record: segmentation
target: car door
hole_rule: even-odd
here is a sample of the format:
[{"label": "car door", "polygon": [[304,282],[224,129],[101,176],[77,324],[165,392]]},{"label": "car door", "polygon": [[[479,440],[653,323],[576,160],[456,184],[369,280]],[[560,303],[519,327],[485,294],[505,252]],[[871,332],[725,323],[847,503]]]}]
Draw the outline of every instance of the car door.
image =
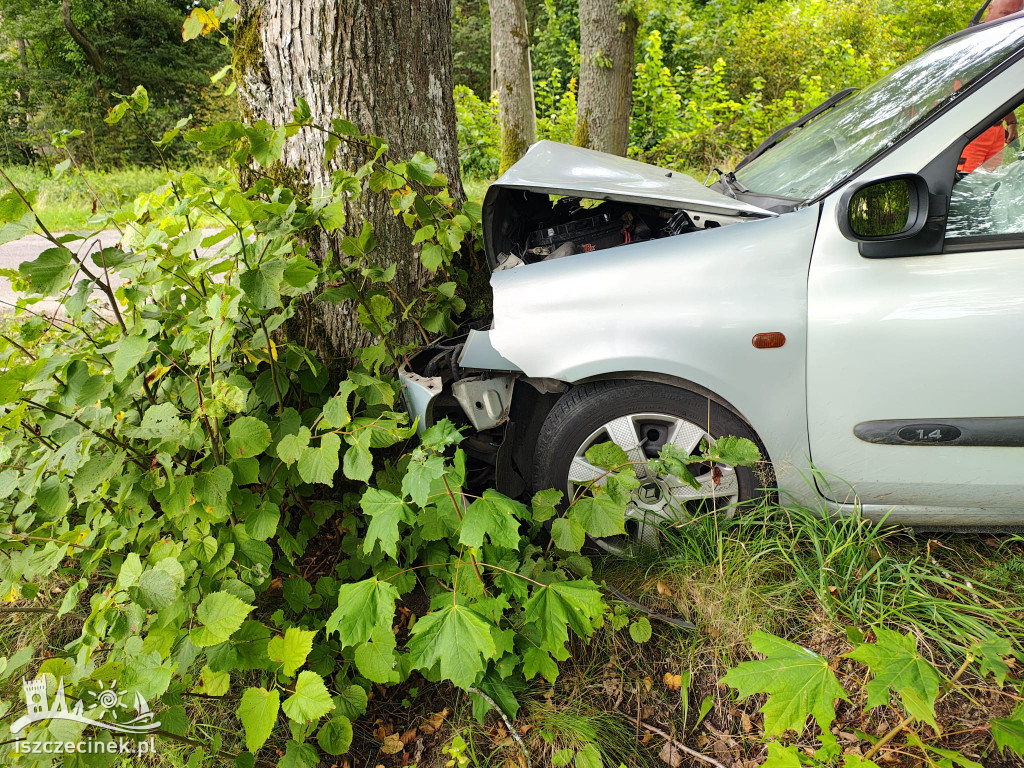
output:
[{"label": "car door", "polygon": [[933,193],[933,208],[941,212],[948,199],[948,216],[931,221],[939,244],[921,255],[906,255],[881,258],[870,258],[874,250],[845,238],[839,228],[841,194],[832,194],[825,202],[810,269],[807,388],[809,443],[818,491],[837,504],[863,503],[865,512],[920,525],[998,525],[1024,522],[1024,352],[1024,165],[1015,148],[1006,150],[1001,161],[967,174],[956,170],[966,145],[1021,102],[1021,94],[1002,102],[1020,86],[1021,68],[1017,66],[878,163],[872,175],[921,172]]}]

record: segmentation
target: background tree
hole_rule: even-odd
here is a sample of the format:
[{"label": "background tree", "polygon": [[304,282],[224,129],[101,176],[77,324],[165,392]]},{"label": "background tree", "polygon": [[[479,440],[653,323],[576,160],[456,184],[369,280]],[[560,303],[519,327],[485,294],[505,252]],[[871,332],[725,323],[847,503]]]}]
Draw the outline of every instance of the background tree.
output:
[{"label": "background tree", "polygon": [[536,137],[536,120],[530,54],[530,44],[526,9],[523,0],[490,0],[492,67],[495,81],[494,89],[498,94],[501,129],[501,146],[500,173],[504,171],[523,156]]},{"label": "background tree", "polygon": [[577,145],[619,155],[625,155],[629,136],[629,119],[631,108],[635,43],[639,22],[632,10],[620,12],[620,0],[579,0],[580,38],[580,72],[577,120],[574,141]]},{"label": "background tree", "polygon": [[[183,44],[181,26],[193,3],[187,0],[0,0],[0,151],[0,162],[24,163],[48,158],[51,132],[66,129],[83,130],[75,149],[90,167],[155,164],[159,158],[151,143],[136,121],[128,121],[114,133],[102,122],[109,108],[111,92],[129,93],[140,84],[150,95],[149,131],[158,134],[175,124],[178,119],[191,114],[198,123],[234,115],[236,98],[224,95],[226,82],[211,84],[211,76],[229,62],[229,52],[213,38]],[[190,150],[182,145],[171,150],[174,161],[192,159],[173,155]]]},{"label": "background tree", "polygon": [[[437,161],[438,171],[448,177],[454,198],[462,200],[455,122],[449,0],[422,0],[414,5],[404,0],[380,0],[372,3],[359,0],[243,0],[235,35],[233,62],[243,118],[278,125],[288,122],[299,98],[307,99],[314,123],[325,125],[335,118],[346,118],[364,132],[384,137],[394,157],[405,158],[423,150]],[[376,195],[364,201],[362,215],[373,227],[380,246],[377,252],[398,266],[393,286],[403,303],[416,300],[427,277],[410,234],[384,198]],[[322,362],[330,364],[368,341],[351,306],[318,303],[310,310],[314,331],[311,336]],[[287,141],[280,175],[293,179],[297,173],[303,185],[329,184],[331,166],[325,163],[323,134],[306,128]],[[313,243],[311,256],[322,260],[332,257],[328,242]],[[344,162],[343,151],[333,162]]]}]

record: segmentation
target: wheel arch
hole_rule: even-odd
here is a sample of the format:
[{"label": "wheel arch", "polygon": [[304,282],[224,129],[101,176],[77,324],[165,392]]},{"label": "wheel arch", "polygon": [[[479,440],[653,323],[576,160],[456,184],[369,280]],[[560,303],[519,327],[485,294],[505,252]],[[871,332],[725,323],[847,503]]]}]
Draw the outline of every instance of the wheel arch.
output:
[{"label": "wheel arch", "polygon": [[[756,438],[755,442],[763,457],[771,466],[772,458],[759,432],[751,420],[730,402],[712,390],[696,382],[669,374],[636,370],[601,373],[570,382],[559,380],[524,377],[518,380],[513,390],[509,411],[514,449],[507,455],[519,457],[517,468],[529,488],[533,463],[528,461],[524,467],[521,460],[534,452],[541,427],[548,414],[558,401],[574,388],[596,381],[639,381],[667,385],[708,399],[729,411],[747,425]],[[547,392],[556,381],[564,385],[564,389],[556,393]]]}]

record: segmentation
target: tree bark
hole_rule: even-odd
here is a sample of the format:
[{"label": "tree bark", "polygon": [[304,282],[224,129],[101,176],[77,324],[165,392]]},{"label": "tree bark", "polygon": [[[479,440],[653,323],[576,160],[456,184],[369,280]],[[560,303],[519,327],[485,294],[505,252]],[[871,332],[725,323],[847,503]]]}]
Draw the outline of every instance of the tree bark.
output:
[{"label": "tree bark", "polygon": [[577,119],[574,138],[574,144],[618,155],[625,155],[628,143],[629,118],[631,106],[636,36],[639,24],[634,12],[618,13],[619,0],[579,0],[579,12],[581,41],[580,52],[581,56]]},{"label": "tree bark", "polygon": [[[306,98],[317,125],[328,125],[332,118],[342,117],[356,124],[361,131],[385,138],[391,155],[404,159],[421,150],[438,162],[438,170],[448,177],[453,198],[462,202],[454,106],[449,0],[244,0],[235,33],[233,63],[243,117],[279,125],[288,121],[299,97]],[[412,246],[412,234],[394,214],[386,197],[368,193],[357,211],[350,212],[347,232],[357,234],[365,217],[373,226],[379,244],[375,254],[381,264],[396,262],[398,271],[392,286],[405,301],[416,298],[429,275],[419,263],[419,246]],[[355,307],[314,302],[303,322],[309,330],[299,340],[315,351],[324,363],[338,363],[370,338],[358,326]],[[324,166],[323,133],[305,128],[287,142],[282,167],[276,175],[299,188],[330,183],[331,168]],[[312,258],[331,259],[326,242],[312,242]],[[345,163],[344,145],[333,164]]]},{"label": "tree bark", "polygon": [[501,125],[501,146],[500,171],[503,172],[522,157],[536,138],[536,121],[526,9],[524,0],[489,0],[491,28],[492,70],[499,101],[499,114]]}]

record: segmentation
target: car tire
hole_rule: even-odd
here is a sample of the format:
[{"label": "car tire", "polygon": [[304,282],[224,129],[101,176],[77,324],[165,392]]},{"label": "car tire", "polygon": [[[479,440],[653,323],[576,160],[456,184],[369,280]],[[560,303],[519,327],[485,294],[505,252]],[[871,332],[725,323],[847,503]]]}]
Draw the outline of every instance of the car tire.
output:
[{"label": "car tire", "polygon": [[[640,462],[653,456],[667,440],[693,451],[700,441],[734,435],[754,441],[765,458],[767,454],[754,431],[739,415],[709,397],[671,385],[644,381],[616,380],[592,382],[575,387],[562,396],[546,417],[537,440],[532,477],[533,491],[551,487],[565,492],[564,505],[587,482],[580,458],[590,445],[606,441],[615,433],[613,441],[628,449],[631,430],[637,444],[629,457]],[[715,509],[728,508],[759,498],[775,483],[769,462],[764,461],[755,468],[718,466],[725,475],[706,465],[690,465],[690,469],[707,492],[689,501],[679,501],[690,493],[674,478],[640,478],[649,481],[640,489],[649,498],[632,502],[627,514],[627,536],[588,540],[589,545],[605,552],[627,554],[638,542],[650,546],[659,546],[664,525],[684,523],[690,513],[710,501]],[[653,496],[660,492],[664,499],[659,509]],[[583,478],[580,486],[572,480]]]}]

